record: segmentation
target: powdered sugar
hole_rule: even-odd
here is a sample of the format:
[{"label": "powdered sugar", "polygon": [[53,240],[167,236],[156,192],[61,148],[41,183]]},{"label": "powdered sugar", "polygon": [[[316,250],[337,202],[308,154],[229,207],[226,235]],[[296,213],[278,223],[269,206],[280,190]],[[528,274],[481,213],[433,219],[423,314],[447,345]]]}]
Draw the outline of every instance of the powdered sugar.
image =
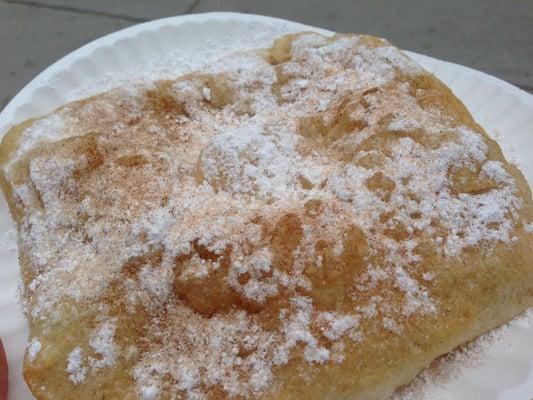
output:
[{"label": "powdered sugar", "polygon": [[156,385],[147,385],[149,386],[145,386],[141,387],[141,392],[142,400],[156,400],[158,396],[160,391]]},{"label": "powdered sugar", "polygon": [[293,297],[292,304],[296,312],[293,316],[283,323],[286,337],[286,342],[276,350],[274,357],[274,364],[284,364],[288,362],[290,349],[300,342],[305,345],[304,352],[305,359],[311,363],[323,363],[329,361],[329,350],[319,345],[317,340],[309,330],[313,309],[311,299],[304,297]]},{"label": "powdered sugar", "polygon": [[115,322],[112,318],[111,320],[105,320],[93,333],[89,345],[98,357],[85,356],[82,347],[75,347],[68,356],[68,364],[66,370],[69,374],[69,378],[73,383],[78,384],[84,382],[88,374],[99,369],[113,365],[117,355],[117,349],[113,340],[116,327]]},{"label": "powdered sugar", "polygon": [[417,282],[407,274],[405,270],[398,266],[395,270],[396,284],[400,290],[404,292],[406,296],[406,300],[403,311],[404,315],[408,316],[415,312],[420,308],[427,312],[434,313],[437,309],[429,297],[429,293],[421,288]]},{"label": "powdered sugar", "polygon": [[[268,133],[265,128],[257,125],[252,125],[219,133],[204,149],[200,157],[202,172],[207,181],[221,190],[229,190],[236,193],[253,193],[257,192],[259,196],[284,196],[291,177],[291,164],[298,161],[298,155],[295,150],[292,142],[293,136],[286,133],[276,132]],[[292,180],[295,185],[295,179],[293,175]]]},{"label": "powdered sugar", "polygon": [[326,322],[326,326],[321,330],[327,338],[333,341],[337,340],[350,330],[358,326],[359,322],[358,317],[351,316],[347,315],[337,315],[334,313],[328,312],[320,314],[319,319],[322,319]]},{"label": "powdered sugar", "polygon": [[397,335],[401,335],[402,333],[402,327],[392,318],[388,317],[384,317],[383,322],[384,328],[391,332],[392,332]]},{"label": "powdered sugar", "polygon": [[[176,382],[173,395],[185,391],[187,398],[202,399],[207,389],[217,386],[230,397],[260,394],[270,389],[275,366],[285,365],[301,351],[301,359],[313,366],[344,360],[346,348],[365,342],[359,324],[374,323],[381,329],[401,335],[405,318],[415,315],[429,318],[439,312],[430,290],[433,274],[416,279],[413,270],[424,264],[417,247],[423,240],[434,242],[437,253],[453,258],[466,248],[484,243],[512,242],[515,226],[514,216],[521,205],[514,182],[497,161],[486,161],[488,149],[482,134],[443,117],[438,109],[422,109],[408,89],[409,82],[395,82],[398,72],[410,77],[424,72],[392,46],[372,46],[359,36],[331,40],[315,35],[302,35],[292,43],[290,61],[271,66],[261,52],[242,54],[214,63],[198,74],[189,75],[169,84],[147,84],[109,93],[86,104],[71,106],[33,126],[36,132],[25,133],[15,163],[38,144],[38,130],[56,130],[47,140],[54,141],[93,131],[92,142],[66,142],[52,154],[35,155],[30,163],[28,182],[14,187],[27,213],[21,233],[38,276],[29,286],[33,303],[31,318],[45,319],[55,315],[57,303],[66,298],[82,303],[89,298],[99,300],[112,281],[125,287],[129,312],[141,304],[149,310],[166,305],[164,321],[149,320],[148,348],[134,368],[139,394],[147,399],[159,397],[163,378],[168,375]],[[79,383],[96,370],[114,365],[121,350],[114,342],[116,319],[102,319],[90,335],[88,348],[75,347],[68,359],[67,371],[72,382]],[[455,168],[482,165],[482,174],[499,184],[479,193],[460,192],[451,187]],[[349,304],[344,312],[336,311],[337,295]],[[151,262],[134,261],[156,252],[163,254]],[[193,298],[214,298],[207,306]],[[126,280],[123,267],[133,262]],[[336,288],[331,295],[324,288]]]},{"label": "powdered sugar", "polygon": [[82,383],[86,379],[87,368],[82,366],[83,356],[83,350],[79,347],[75,347],[69,355],[68,358],[68,363],[66,371],[69,373],[69,378],[73,383],[78,384]]},{"label": "powdered sugar", "polygon": [[35,338],[33,338],[29,344],[27,351],[28,361],[33,362],[42,348],[41,342]]},{"label": "powdered sugar", "polygon": [[117,349],[113,339],[115,334],[116,326],[116,321],[112,319],[105,321],[99,326],[89,342],[90,346],[98,356],[98,358],[90,358],[89,362],[93,370],[112,365],[115,361],[117,354]]}]

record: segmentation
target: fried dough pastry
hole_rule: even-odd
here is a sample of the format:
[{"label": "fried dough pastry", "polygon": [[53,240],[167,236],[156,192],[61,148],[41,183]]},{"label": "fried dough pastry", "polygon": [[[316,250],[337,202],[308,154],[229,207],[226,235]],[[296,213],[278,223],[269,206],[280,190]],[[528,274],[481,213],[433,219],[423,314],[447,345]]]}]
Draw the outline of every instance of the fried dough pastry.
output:
[{"label": "fried dough pastry", "polygon": [[23,375],[37,399],[265,399],[385,399],[438,356],[503,323],[533,305],[533,206],[528,183],[447,87],[383,39],[358,35],[325,36],[304,33],[280,37],[270,49],[239,53],[176,80],[134,85],[68,104],[50,114],[15,126],[3,140],[0,156],[2,187],[18,227],[24,303],[31,330]]}]

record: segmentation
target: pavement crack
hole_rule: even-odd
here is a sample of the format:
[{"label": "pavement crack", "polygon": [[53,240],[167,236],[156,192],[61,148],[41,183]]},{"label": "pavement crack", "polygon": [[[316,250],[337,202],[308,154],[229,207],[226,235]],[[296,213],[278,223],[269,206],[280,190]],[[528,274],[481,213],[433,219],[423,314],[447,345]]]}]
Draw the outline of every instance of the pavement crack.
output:
[{"label": "pavement crack", "polygon": [[184,14],[188,14],[192,13],[197,6],[200,2],[202,0],[194,0],[189,7],[185,10]]},{"label": "pavement crack", "polygon": [[[69,12],[83,14],[105,17],[109,18],[113,18],[125,20],[133,22],[145,22],[149,20],[149,19],[130,16],[112,13],[101,11],[91,10],[70,6],[61,5],[45,4],[36,1],[26,0],[0,0],[0,3],[16,4],[47,9]],[[192,6],[195,6],[194,2]]]}]

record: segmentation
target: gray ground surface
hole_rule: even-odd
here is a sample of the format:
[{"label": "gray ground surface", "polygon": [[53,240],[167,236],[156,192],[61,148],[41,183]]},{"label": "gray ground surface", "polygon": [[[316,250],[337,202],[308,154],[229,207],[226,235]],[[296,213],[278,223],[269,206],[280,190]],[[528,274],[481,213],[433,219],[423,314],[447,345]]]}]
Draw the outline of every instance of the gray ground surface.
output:
[{"label": "gray ground surface", "polygon": [[497,76],[533,93],[533,0],[511,0],[507,1],[487,0],[406,0],[400,1],[368,0],[309,0],[305,1],[275,0],[248,1],[238,0],[0,0],[0,108],[4,107],[17,92],[39,72],[65,54],[102,35],[139,22],[172,15],[213,11],[235,11],[262,14],[285,18],[342,32],[368,33],[385,37],[400,47],[472,67]]}]

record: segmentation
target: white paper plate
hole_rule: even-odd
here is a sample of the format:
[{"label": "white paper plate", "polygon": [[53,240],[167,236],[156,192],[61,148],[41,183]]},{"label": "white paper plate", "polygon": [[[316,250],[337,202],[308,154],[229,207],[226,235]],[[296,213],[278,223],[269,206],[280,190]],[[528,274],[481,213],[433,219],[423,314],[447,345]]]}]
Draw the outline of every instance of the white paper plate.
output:
[{"label": "white paper plate", "polygon": [[[259,16],[230,13],[211,13],[168,18],[138,25],[101,38],[75,51],[54,64],[29,83],[7,106],[0,115],[0,137],[13,125],[26,119],[44,114],[67,102],[101,91],[133,77],[137,79],[165,76],[179,75],[201,61],[207,61],[233,51],[268,46],[273,37],[293,31],[311,30],[326,33],[330,32],[288,21]],[[503,81],[472,69],[409,52],[410,56],[445,82],[466,105],[480,124],[498,140],[508,158],[519,165],[531,185],[533,181],[533,96]],[[505,335],[505,346],[495,345],[485,349],[481,365],[459,366],[456,375],[422,391],[424,399],[513,400],[529,400],[533,398],[533,325],[524,324]],[[0,335],[6,347],[10,369],[10,400],[33,399],[22,378],[21,369],[27,329],[17,298],[18,268],[14,230],[3,198],[0,203]],[[352,31],[357,32],[359,27],[354,26]]]}]

